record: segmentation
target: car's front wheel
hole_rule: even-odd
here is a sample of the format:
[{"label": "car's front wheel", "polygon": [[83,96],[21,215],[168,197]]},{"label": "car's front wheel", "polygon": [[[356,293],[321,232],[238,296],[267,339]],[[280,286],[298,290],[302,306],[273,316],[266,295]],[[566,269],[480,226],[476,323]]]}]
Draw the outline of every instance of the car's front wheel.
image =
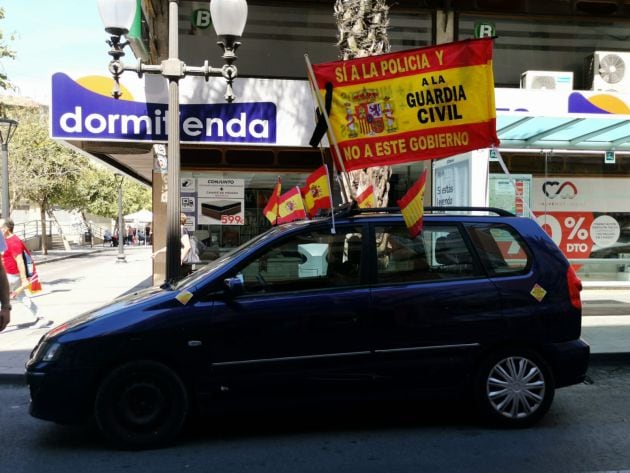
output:
[{"label": "car's front wheel", "polygon": [[119,446],[126,448],[148,448],[162,445],[171,441],[178,435],[186,419],[189,406],[188,395],[185,387],[177,373],[165,365],[154,361],[133,361],[120,366],[111,371],[104,379],[98,389],[95,402],[95,417],[98,427],[105,436]]},{"label": "car's front wheel", "polygon": [[479,408],[485,417],[504,426],[511,427],[524,427],[532,425],[543,417],[550,408],[554,395],[554,381],[550,370],[544,360],[534,353],[527,350],[507,350],[496,353],[489,357],[481,364],[475,384],[475,397]]}]

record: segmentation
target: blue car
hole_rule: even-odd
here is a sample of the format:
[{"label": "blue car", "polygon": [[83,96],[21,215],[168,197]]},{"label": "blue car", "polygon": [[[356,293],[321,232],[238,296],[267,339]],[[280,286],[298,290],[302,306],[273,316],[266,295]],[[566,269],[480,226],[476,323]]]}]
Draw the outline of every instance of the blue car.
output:
[{"label": "blue car", "polygon": [[359,211],[274,227],[175,284],[141,291],[78,317],[49,331],[36,346],[26,367],[33,417],[63,423],[95,422],[106,438],[125,448],[148,448],[174,441],[190,414],[204,407],[219,409],[228,404],[246,405],[300,398],[361,399],[370,396],[411,396],[449,392],[468,395],[484,419],[509,427],[530,426],[549,410],[555,389],[584,381],[589,359],[589,346],[581,340],[581,282],[563,254],[535,221],[494,209],[426,209],[422,234],[412,239],[400,213],[386,210]]}]

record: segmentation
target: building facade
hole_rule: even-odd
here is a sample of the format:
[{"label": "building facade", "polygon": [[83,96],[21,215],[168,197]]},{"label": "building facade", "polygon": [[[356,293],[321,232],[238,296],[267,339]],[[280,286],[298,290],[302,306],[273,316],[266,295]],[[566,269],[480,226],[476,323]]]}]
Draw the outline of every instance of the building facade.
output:
[{"label": "building facade", "polygon": [[[481,34],[496,35],[493,60],[496,90],[497,130],[502,146],[441,160],[394,167],[389,200],[399,199],[427,165],[432,167],[429,196],[434,204],[499,206],[536,219],[544,226],[586,279],[623,280],[630,278],[630,72],[630,2],[561,0],[534,1],[454,0],[446,1],[399,1],[391,5],[389,35],[392,51],[472,38]],[[208,85],[188,78],[181,82],[183,111],[190,105],[190,121],[183,127],[181,158],[181,207],[190,217],[188,226],[206,245],[205,259],[211,259],[269,227],[261,212],[279,176],[285,188],[303,184],[307,175],[329,158],[326,145],[320,149],[308,145],[314,122],[314,104],[306,81],[305,52],[314,64],[338,59],[333,1],[249,2],[248,21],[238,54],[239,77],[235,84],[237,114],[228,116],[223,108],[223,82],[213,78]],[[56,136],[152,186],[154,199],[154,245],[164,245],[165,196],[164,137],[159,128],[164,112],[163,106],[151,106],[152,136],[137,137],[128,123],[125,136],[111,136],[97,110],[77,109],[77,94],[68,94],[52,120],[61,129]],[[180,55],[185,64],[200,65],[206,59],[215,66],[221,63],[214,33],[207,19],[208,2],[179,1]],[[144,19],[141,37],[134,42],[134,53],[155,64],[166,57],[168,2],[159,0],[142,0]],[[164,81],[144,77],[141,81],[125,76],[121,82],[132,92],[129,102],[164,104]],[[79,79],[56,77],[52,93],[72,87]],[[156,283],[164,279],[163,262],[157,259],[154,270]],[[217,118],[207,129],[194,113]],[[101,93],[104,110],[111,100]],[[83,134],[74,133],[80,125]]]}]

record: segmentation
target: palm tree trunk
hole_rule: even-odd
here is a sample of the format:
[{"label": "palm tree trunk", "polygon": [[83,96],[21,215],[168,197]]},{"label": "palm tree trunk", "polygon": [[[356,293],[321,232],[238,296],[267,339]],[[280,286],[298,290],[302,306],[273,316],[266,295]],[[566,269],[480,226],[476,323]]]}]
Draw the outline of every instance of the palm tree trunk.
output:
[{"label": "palm tree trunk", "polygon": [[[334,10],[339,32],[337,45],[340,50],[340,57],[344,60],[382,54],[390,51],[390,46],[387,34],[389,7],[385,0],[336,0]],[[352,189],[346,189],[348,195],[355,196],[363,190],[372,183],[377,207],[386,207],[388,203],[389,182],[392,172],[391,166],[385,166],[353,171],[349,173],[349,184]]]}]

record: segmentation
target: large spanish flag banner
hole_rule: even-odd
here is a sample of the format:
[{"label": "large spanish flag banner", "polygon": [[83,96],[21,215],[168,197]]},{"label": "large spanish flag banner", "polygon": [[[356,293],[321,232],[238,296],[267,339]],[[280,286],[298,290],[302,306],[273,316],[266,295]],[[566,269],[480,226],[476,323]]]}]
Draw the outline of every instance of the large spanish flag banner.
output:
[{"label": "large spanish flag banner", "polygon": [[331,82],[333,90],[330,124],[344,164],[347,171],[374,166],[390,165],[429,159],[443,158],[471,150],[498,145],[492,62],[492,38],[484,38],[450,43],[429,47],[344,61],[338,61],[313,65],[316,86],[324,97],[326,84]]}]

